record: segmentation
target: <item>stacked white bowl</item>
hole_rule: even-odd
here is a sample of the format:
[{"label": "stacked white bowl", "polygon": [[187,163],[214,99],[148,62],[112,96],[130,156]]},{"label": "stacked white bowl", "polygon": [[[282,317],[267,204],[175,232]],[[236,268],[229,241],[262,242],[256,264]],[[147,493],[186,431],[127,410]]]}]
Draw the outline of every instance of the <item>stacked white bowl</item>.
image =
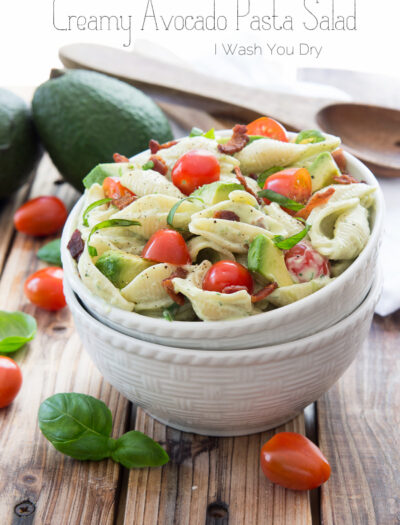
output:
[{"label": "stacked white bowl", "polygon": [[356,178],[377,187],[376,204],[371,217],[371,235],[367,245],[359,256],[345,272],[323,289],[295,303],[272,311],[233,321],[205,322],[169,322],[114,308],[88,290],[79,277],[76,266],[66,247],[75,228],[83,203],[82,198],[77,202],[65,226],[61,242],[65,295],[84,345],[104,377],[129,399],[160,421],[178,429],[202,434],[220,436],[249,434],[275,427],[294,417],[329,389],[350,364],[367,336],[381,288],[381,276],[377,267],[377,255],[383,228],[383,198],[375,178],[367,167],[347,153],[348,172]]}]

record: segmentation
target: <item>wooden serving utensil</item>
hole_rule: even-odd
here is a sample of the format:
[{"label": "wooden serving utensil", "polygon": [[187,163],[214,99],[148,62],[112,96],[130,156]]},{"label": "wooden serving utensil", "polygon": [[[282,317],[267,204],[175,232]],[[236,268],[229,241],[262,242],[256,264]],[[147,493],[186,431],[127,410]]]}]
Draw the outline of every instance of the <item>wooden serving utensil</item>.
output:
[{"label": "wooden serving utensil", "polygon": [[332,99],[308,97],[300,95],[273,92],[257,88],[253,88],[214,78],[182,66],[165,62],[154,58],[95,44],[71,44],[60,49],[59,55],[62,62],[67,68],[89,69],[116,77],[144,90],[159,101],[175,102],[201,109],[217,117],[234,117],[243,122],[249,121],[262,115],[268,115],[280,121],[290,130],[300,130],[319,126],[325,131],[341,136],[344,144],[350,151],[373,168],[377,174],[385,176],[400,176],[400,112],[391,109],[352,104],[344,104]]}]

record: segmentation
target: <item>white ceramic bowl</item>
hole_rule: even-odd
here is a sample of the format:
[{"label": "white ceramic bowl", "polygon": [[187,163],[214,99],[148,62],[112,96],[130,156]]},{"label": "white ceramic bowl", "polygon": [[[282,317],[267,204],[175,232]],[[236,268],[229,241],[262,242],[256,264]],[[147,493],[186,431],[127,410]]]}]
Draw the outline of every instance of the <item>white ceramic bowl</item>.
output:
[{"label": "white ceramic bowl", "polygon": [[322,395],[343,373],[353,360],[368,333],[374,311],[381,289],[381,277],[379,273],[366,299],[352,314],[337,324],[312,336],[293,342],[262,348],[220,352],[216,343],[213,351],[176,348],[158,345],[127,336],[102,324],[88,313],[79,302],[69,285],[65,282],[65,295],[83,344],[105,379],[130,400],[143,408],[156,419],[177,429],[206,435],[225,436],[250,434],[275,427],[294,417],[308,405]]},{"label": "white ceramic bowl", "polygon": [[291,341],[310,335],[335,324],[352,312],[363,300],[369,291],[375,274],[377,261],[377,252],[381,241],[383,225],[383,198],[376,179],[368,168],[350,154],[346,154],[350,174],[376,187],[376,208],[373,214],[371,236],[366,247],[352,265],[332,283],[313,294],[295,303],[272,311],[233,321],[203,322],[169,322],[163,319],[150,318],[136,313],[127,312],[111,306],[107,302],[93,294],[82,282],[77,271],[76,265],[66,247],[75,228],[84,200],[79,200],[71,212],[63,231],[61,250],[65,279],[90,312],[103,323],[121,332],[146,341],[185,348],[207,349],[213,347],[217,340],[219,350],[260,347]]}]

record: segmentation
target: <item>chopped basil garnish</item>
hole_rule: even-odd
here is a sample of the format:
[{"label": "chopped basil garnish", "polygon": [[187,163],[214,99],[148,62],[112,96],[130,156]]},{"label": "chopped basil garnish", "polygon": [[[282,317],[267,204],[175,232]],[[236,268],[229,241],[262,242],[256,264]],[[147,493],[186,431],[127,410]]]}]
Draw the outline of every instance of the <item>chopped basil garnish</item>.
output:
[{"label": "chopped basil garnish", "polygon": [[258,192],[258,196],[261,197],[266,198],[271,201],[277,203],[281,206],[294,211],[298,211],[304,208],[304,205],[288,198],[276,192],[271,190],[266,189]]},{"label": "chopped basil garnish", "polygon": [[138,226],[142,226],[140,222],[136,221],[121,219],[110,219],[101,222],[97,224],[91,229],[87,242],[89,255],[93,257],[97,255],[97,251],[95,247],[89,245],[89,240],[90,242],[91,237],[95,232],[105,228],[114,227]]},{"label": "chopped basil garnish", "polygon": [[190,138],[203,135],[203,130],[199,128],[195,127],[193,127],[189,135]]},{"label": "chopped basil garnish", "polygon": [[250,144],[255,141],[258,140],[263,139],[267,139],[270,137],[255,135],[249,135],[249,140],[248,144]]},{"label": "chopped basil garnish", "polygon": [[174,216],[177,210],[182,203],[187,200],[198,200],[204,203],[203,199],[202,199],[198,197],[187,197],[183,199],[182,199],[175,204],[171,209],[167,217],[167,224],[173,228],[174,228],[173,223]]},{"label": "chopped basil garnish", "polygon": [[154,162],[150,160],[151,161],[146,162],[142,167],[142,170],[146,170],[153,169],[154,167]]},{"label": "chopped basil garnish", "polygon": [[206,132],[203,132],[203,130],[199,128],[195,127],[193,127],[189,135],[189,137],[193,138],[194,137],[202,136],[209,139],[215,139],[215,129],[213,128]]},{"label": "chopped basil garnish", "polygon": [[203,137],[210,139],[214,139],[215,141],[215,130],[216,129],[212,128],[210,130],[203,134]]},{"label": "chopped basil garnish", "polygon": [[283,167],[275,166],[276,167],[272,167],[265,171],[261,173],[258,177],[257,182],[261,189],[263,189],[266,179],[270,176],[274,174],[283,170],[284,169]]},{"label": "chopped basil garnish", "polygon": [[307,144],[318,143],[326,140],[323,134],[317,130],[304,130],[297,135],[295,143],[298,144]]},{"label": "chopped basil garnish", "polygon": [[94,202],[87,207],[83,213],[82,218],[83,225],[87,227],[89,226],[88,219],[88,215],[93,209],[109,202],[113,200],[110,198],[106,198]]},{"label": "chopped basil garnish", "polygon": [[311,227],[307,223],[304,229],[298,233],[292,236],[285,239],[281,236],[274,236],[273,241],[277,247],[283,250],[289,250],[301,241],[307,234]]},{"label": "chopped basil garnish", "polygon": [[170,322],[174,320],[175,318],[175,316],[179,308],[179,305],[175,303],[174,304],[167,308],[163,310],[163,318]]}]

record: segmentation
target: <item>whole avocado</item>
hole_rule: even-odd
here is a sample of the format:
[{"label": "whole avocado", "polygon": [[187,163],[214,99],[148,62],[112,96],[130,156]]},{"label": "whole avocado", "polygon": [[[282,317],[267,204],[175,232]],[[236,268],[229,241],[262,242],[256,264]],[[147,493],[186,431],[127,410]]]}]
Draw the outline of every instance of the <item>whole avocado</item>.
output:
[{"label": "whole avocado", "polygon": [[81,70],[72,70],[49,80],[37,88],[32,102],[33,118],[41,139],[54,163],[66,180],[79,190],[83,190],[82,178],[97,164],[111,162],[113,154],[117,152],[130,157],[148,148],[149,139],[154,139],[162,143],[172,139],[172,132],[167,118],[158,106],[142,92],[123,82],[99,73]]},{"label": "whole avocado", "polygon": [[8,197],[23,185],[32,171],[39,157],[40,149],[38,137],[35,131],[29,108],[23,99],[8,90],[0,88],[0,199]]}]

